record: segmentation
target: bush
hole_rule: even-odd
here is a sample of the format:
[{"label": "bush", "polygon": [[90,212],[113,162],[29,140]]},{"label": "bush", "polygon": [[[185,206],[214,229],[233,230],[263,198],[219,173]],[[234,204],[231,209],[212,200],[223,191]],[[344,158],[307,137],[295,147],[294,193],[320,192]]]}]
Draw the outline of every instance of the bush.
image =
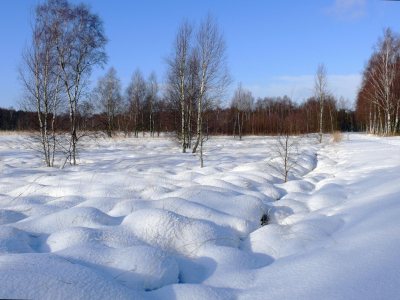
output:
[{"label": "bush", "polygon": [[341,141],[342,141],[343,135],[341,131],[336,131],[331,135],[332,141],[337,143]]}]

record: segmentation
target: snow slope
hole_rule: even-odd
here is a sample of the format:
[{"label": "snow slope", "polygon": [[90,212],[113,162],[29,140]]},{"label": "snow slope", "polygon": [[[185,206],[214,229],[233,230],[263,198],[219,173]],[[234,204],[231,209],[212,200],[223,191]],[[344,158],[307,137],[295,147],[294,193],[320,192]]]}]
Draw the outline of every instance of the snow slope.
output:
[{"label": "snow slope", "polygon": [[[287,184],[268,165],[277,161],[270,149],[275,142],[272,137],[246,137],[242,143],[229,137],[216,137],[206,143],[205,167],[200,169],[197,155],[180,153],[178,145],[166,138],[88,140],[80,156],[79,165],[63,169],[42,167],[40,157],[27,148],[27,141],[19,136],[0,136],[0,298],[95,299],[251,299],[396,299],[400,291],[400,178],[400,138],[383,138],[351,133],[348,138],[337,144],[327,142],[320,147],[312,137],[301,139],[301,157]],[[268,225],[261,226],[261,216],[268,214]]]}]

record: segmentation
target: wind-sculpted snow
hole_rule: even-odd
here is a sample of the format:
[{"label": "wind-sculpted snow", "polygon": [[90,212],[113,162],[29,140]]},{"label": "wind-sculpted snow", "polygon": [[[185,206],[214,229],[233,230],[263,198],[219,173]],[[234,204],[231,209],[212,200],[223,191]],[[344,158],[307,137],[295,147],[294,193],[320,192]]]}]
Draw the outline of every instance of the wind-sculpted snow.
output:
[{"label": "wind-sculpted snow", "polygon": [[197,154],[181,153],[179,146],[166,138],[126,138],[84,140],[77,165],[63,168],[43,168],[40,155],[29,149],[29,143],[22,136],[0,136],[0,298],[57,299],[274,299],[357,299],[397,298],[400,288],[395,284],[400,276],[400,264],[398,258],[399,241],[400,185],[398,179],[400,172],[400,139],[353,135],[339,143],[318,145],[312,136],[299,139],[299,155],[287,182],[283,182],[282,173],[270,166],[281,168],[272,147],[276,141],[273,137],[245,137],[242,142],[229,137],[214,137],[205,144],[205,168],[200,168]]},{"label": "wind-sculpted snow", "polygon": [[171,284],[178,283],[179,268],[176,259],[172,256],[166,253],[160,252],[157,248],[146,246],[123,247],[115,248],[110,247],[97,243],[85,243],[85,245],[69,247],[67,249],[57,252],[57,255],[64,258],[99,271],[109,276],[124,286],[136,290],[140,290],[144,288],[147,290],[157,289],[163,286]]},{"label": "wind-sculpted snow", "polygon": [[162,250],[164,252],[172,254],[178,253],[188,257],[197,256],[197,252],[201,251],[203,247],[210,245],[220,245],[234,247],[238,247],[238,240],[233,229],[223,227],[216,225],[212,222],[184,217],[180,215],[161,209],[144,209],[132,213],[126,217],[121,225],[125,228],[132,230],[134,234],[147,244]]}]

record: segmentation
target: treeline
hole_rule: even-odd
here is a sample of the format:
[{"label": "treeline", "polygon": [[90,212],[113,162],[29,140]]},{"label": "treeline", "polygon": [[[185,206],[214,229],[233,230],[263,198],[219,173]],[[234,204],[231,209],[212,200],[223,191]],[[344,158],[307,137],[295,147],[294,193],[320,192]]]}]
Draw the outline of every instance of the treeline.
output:
[{"label": "treeline", "polygon": [[[210,135],[217,134],[238,136],[243,135],[268,135],[280,133],[284,128],[289,127],[293,133],[306,133],[319,132],[319,120],[320,104],[314,96],[298,104],[285,95],[284,97],[266,97],[255,100],[251,96],[250,101],[239,110],[236,101],[224,105],[220,104],[208,109],[204,113],[205,132]],[[153,102],[147,95],[142,103],[139,103],[140,110],[137,111],[135,124],[135,113],[126,100],[121,102],[113,115],[111,132],[107,120],[108,120],[106,112],[98,112],[95,103],[87,101],[81,103],[77,117],[77,131],[84,131],[94,130],[112,134],[118,132],[133,136],[145,133],[157,136],[161,132],[179,133],[181,126],[181,113],[169,98],[156,96]],[[323,132],[344,131],[355,131],[363,129],[356,121],[355,112],[350,109],[349,102],[342,98],[338,99],[330,96],[325,100],[325,108],[323,116]],[[21,131],[40,131],[37,112],[29,112],[18,110],[0,108],[0,130]],[[70,126],[68,112],[59,114],[55,119],[58,132],[68,132]],[[193,136],[197,130],[194,110],[188,128],[189,136]],[[48,121],[52,121],[51,114]],[[122,104],[127,104],[126,108]]]},{"label": "treeline", "polygon": [[12,108],[6,109],[0,107],[0,131],[22,131],[33,130],[36,126],[32,125],[35,121],[35,116],[37,119],[37,113],[32,112],[28,112],[20,110],[16,111],[16,110]]},{"label": "treeline", "polygon": [[377,42],[374,46],[374,51],[369,59],[366,63],[362,75],[362,82],[359,89],[357,97],[356,119],[361,128],[367,132],[384,135],[399,134],[399,123],[400,91],[400,39],[399,34],[394,32],[389,28],[383,31],[383,36],[378,38]]}]

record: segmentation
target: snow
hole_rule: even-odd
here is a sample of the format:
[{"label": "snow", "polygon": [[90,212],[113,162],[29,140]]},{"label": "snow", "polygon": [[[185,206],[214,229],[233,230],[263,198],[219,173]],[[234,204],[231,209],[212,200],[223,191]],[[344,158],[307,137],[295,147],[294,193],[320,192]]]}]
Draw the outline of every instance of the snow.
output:
[{"label": "snow", "polygon": [[[242,142],[229,137],[214,137],[205,144],[205,167],[200,169],[198,155],[180,153],[179,145],[167,138],[124,138],[86,140],[77,165],[64,168],[43,168],[40,155],[29,149],[26,138],[16,135],[0,136],[0,298],[63,299],[244,299],[396,299],[400,291],[400,179],[400,137],[384,138],[360,134],[349,134],[338,144],[328,139],[320,146],[312,136],[300,139],[300,156],[287,183],[270,165],[279,161],[271,150],[276,140],[272,137],[245,137]],[[265,213],[269,222],[263,227],[260,220]]]}]

